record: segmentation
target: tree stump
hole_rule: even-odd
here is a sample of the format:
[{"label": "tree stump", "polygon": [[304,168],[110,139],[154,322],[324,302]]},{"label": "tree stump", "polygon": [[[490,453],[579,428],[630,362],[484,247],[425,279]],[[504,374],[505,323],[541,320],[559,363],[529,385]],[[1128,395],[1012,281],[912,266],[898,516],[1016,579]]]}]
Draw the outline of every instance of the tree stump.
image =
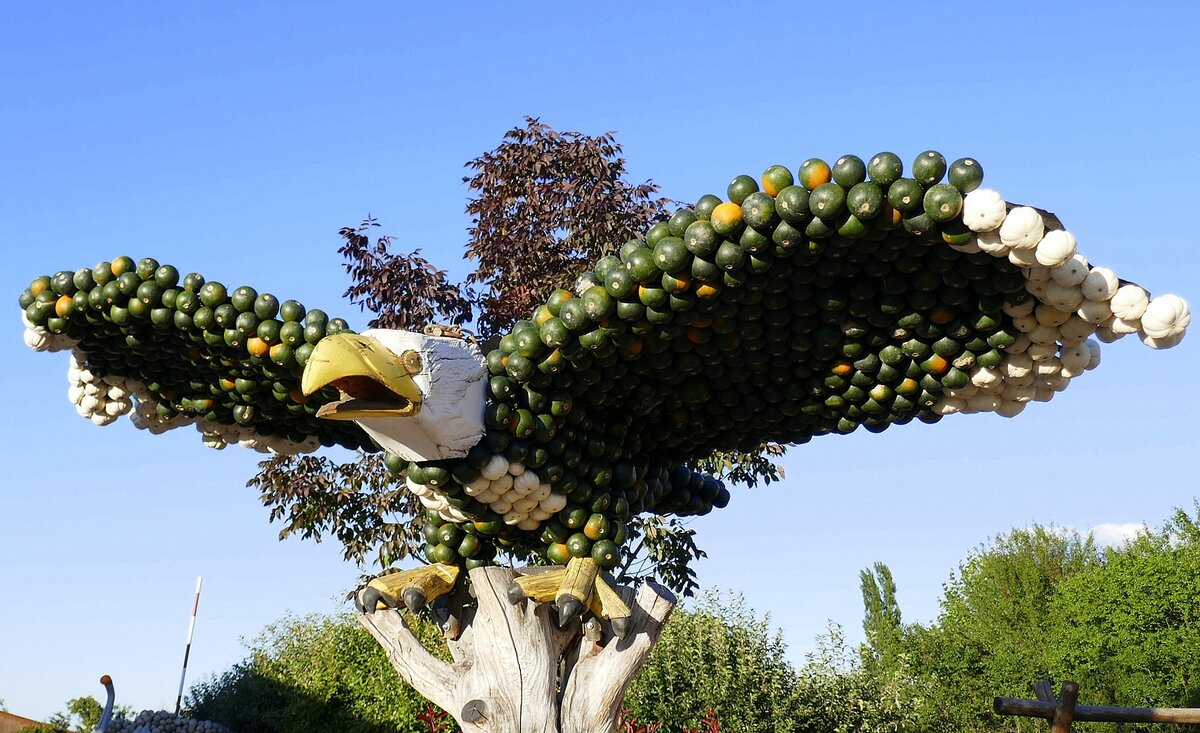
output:
[{"label": "tree stump", "polygon": [[626,689],[648,657],[674,607],[676,598],[666,589],[650,581],[637,590],[621,586],[619,593],[633,613],[626,638],[617,639],[608,623],[592,617],[581,624],[578,619],[559,629],[552,606],[527,600],[511,603],[506,592],[517,573],[507,568],[485,567],[470,572],[476,604],[465,607],[448,642],[453,664],[437,659],[419,643],[407,626],[400,611],[386,609],[359,618],[385,650],[396,671],[419,693],[454,716],[464,733],[591,733],[615,730]]}]

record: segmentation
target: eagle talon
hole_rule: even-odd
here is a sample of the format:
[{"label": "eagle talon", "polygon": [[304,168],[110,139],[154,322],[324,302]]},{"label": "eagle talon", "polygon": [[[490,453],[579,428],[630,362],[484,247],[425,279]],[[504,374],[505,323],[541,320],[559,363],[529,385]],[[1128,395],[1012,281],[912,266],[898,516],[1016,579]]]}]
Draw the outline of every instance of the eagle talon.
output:
[{"label": "eagle talon", "polygon": [[564,628],[574,619],[578,618],[589,609],[596,617],[611,622],[614,636],[624,639],[631,630],[631,611],[611,585],[609,579],[601,574],[595,562],[589,558],[572,558],[566,566],[518,577],[507,589],[507,598],[514,604],[528,598],[540,603],[553,602],[559,628]]},{"label": "eagle talon", "polygon": [[415,586],[407,586],[402,591],[402,595],[405,607],[411,612],[415,612],[422,608],[426,605],[427,601],[425,593]]},{"label": "eagle talon", "polygon": [[361,613],[371,614],[380,609],[394,609],[397,605],[394,598],[382,592],[377,588],[368,585],[357,594],[355,600],[355,605]]},{"label": "eagle talon", "polygon": [[402,572],[385,574],[372,579],[356,596],[356,605],[362,613],[370,613],[381,608],[392,609],[402,607],[414,612],[448,594],[454,587],[460,574],[460,569],[457,565],[434,564]]},{"label": "eagle talon", "polygon": [[582,602],[577,598],[570,596],[563,596],[556,601],[559,629],[564,628],[574,619],[582,614],[583,608]]}]

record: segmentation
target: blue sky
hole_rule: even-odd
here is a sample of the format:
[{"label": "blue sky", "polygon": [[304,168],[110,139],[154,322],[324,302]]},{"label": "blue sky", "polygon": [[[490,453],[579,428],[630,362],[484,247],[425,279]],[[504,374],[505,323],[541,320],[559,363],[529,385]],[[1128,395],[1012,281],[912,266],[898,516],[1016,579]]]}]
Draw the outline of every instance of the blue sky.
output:
[{"label": "blue sky", "polygon": [[[224,670],[243,655],[241,640],[287,612],[334,611],[359,574],[334,544],[278,540],[248,480],[258,455],[236,449],[213,453],[188,430],[151,439],[124,421],[102,430],[77,417],[65,397],[66,356],[33,353],[23,346],[16,297],[32,277],[126,255],[155,258],[233,284],[245,283],[365,323],[340,297],[347,284],[336,249],[338,228],[374,213],[399,240],[461,277],[466,226],[463,163],[495,145],[525,115],[588,134],[617,130],[633,180],[654,179],[666,195],[686,202],[772,164],[893,150],[907,160],[928,147],[982,161],[991,188],[1058,213],[1090,259],[1157,292],[1200,298],[1195,246],[1198,68],[1194,47],[1200,12],[1195,3],[943,3],[823,7],[801,4],[618,3],[569,8],[536,3],[380,4],[24,4],[8,8],[0,37],[0,236],[6,258],[0,281],[11,310],[0,322],[0,372],[9,395],[0,435],[11,474],[0,498],[0,697],[14,713],[44,718],[75,696],[100,693],[99,675],[112,674],[122,703],[141,709],[173,706],[196,575],[206,576],[188,679]],[[994,534],[1036,522],[1083,529],[1107,523],[1160,523],[1175,506],[1192,507],[1200,433],[1188,397],[1200,344],[1194,335],[1172,350],[1154,353],[1131,338],[1104,348],[1104,362],[1048,405],[1036,404],[1013,421],[983,415],[815,441],[788,454],[784,484],[735,492],[730,508],[694,522],[710,558],[698,566],[702,585],[737,591],[781,628],[798,662],[831,618],[856,636],[861,616],[857,571],[880,559],[892,567],[907,620],[934,619],[941,585],[968,551]],[[789,550],[793,561],[781,567],[758,548]]]}]

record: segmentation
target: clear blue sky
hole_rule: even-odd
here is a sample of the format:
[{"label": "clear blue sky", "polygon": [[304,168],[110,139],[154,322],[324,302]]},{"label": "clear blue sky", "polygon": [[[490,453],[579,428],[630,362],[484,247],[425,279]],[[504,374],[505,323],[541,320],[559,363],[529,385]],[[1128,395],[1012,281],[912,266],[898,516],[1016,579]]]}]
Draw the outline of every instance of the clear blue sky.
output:
[{"label": "clear blue sky", "polygon": [[[458,276],[466,274],[463,162],[492,147],[528,113],[558,128],[595,133],[617,129],[634,180],[654,179],[671,198],[688,201],[771,164],[894,150],[907,160],[926,147],[982,161],[989,184],[1010,199],[1054,210],[1077,236],[1082,253],[1151,289],[1200,300],[1196,247],[1200,7],[1193,3],[1047,3],[813,4],[608,3],[590,8],[540,3],[201,4],[119,3],[10,4],[0,42],[0,235],[6,260],[0,279],[9,314],[0,321],[0,370],[9,399],[0,432],[10,474],[0,495],[0,697],[14,713],[44,718],[75,696],[101,693],[97,678],[112,674],[122,703],[150,709],[173,706],[195,578],[206,576],[189,679],[223,670],[243,656],[240,642],[286,612],[335,611],[360,570],[341,561],[338,545],[280,541],[246,480],[255,472],[256,453],[206,450],[192,431],[152,438],[124,421],[102,430],[77,417],[66,399],[66,355],[33,354],[23,346],[16,297],[33,276],[125,255],[160,259],[232,284],[246,283],[364,323],[345,303],[336,231],[372,212],[394,234]],[[980,415],[812,443],[789,453],[785,484],[735,493],[729,508],[695,522],[710,559],[698,565],[702,584],[738,591],[782,628],[798,662],[830,618],[857,635],[861,614],[857,572],[878,559],[891,564],[907,621],[934,619],[941,585],[968,550],[997,533],[1036,522],[1084,529],[1105,523],[1160,523],[1175,506],[1192,507],[1200,434],[1189,397],[1200,341],[1194,334],[1175,350],[1154,353],[1131,338],[1104,348],[1104,363],[1050,404],[1036,404],[1015,420]],[[793,551],[785,567],[754,552],[756,542]]]}]

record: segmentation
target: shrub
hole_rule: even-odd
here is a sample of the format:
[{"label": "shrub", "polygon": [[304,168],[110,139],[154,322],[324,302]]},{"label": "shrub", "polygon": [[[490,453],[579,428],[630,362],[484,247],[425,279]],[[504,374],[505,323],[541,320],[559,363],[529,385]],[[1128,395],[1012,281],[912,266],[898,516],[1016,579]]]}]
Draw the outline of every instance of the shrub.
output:
[{"label": "shrub", "polygon": [[[302,617],[289,617],[267,627],[251,645],[249,657],[221,675],[194,686],[188,698],[192,717],[218,722],[240,733],[304,733],[327,730],[342,733],[423,733],[429,729],[418,717],[428,703],[400,678],[373,637],[349,615],[328,616],[313,615]],[[416,623],[415,630],[429,648],[445,652],[445,645],[431,623]]]}]

